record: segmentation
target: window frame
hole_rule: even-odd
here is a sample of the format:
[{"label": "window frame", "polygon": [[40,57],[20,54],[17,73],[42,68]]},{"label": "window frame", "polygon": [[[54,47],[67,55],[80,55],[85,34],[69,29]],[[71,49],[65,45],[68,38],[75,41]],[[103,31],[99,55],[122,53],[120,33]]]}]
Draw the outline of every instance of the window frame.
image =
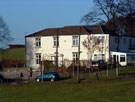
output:
[{"label": "window frame", "polygon": [[125,45],[127,41],[126,42],[126,38],[125,39],[124,37],[123,42]]},{"label": "window frame", "polygon": [[132,48],[132,39],[130,37],[129,42],[129,48]]},{"label": "window frame", "polygon": [[120,62],[125,62],[126,60],[125,55],[120,55]]},{"label": "window frame", "polygon": [[94,60],[96,61],[101,60],[105,60],[105,54],[94,54]]},{"label": "window frame", "polygon": [[78,52],[73,52],[72,54],[72,58],[75,63],[77,63],[78,59]]},{"label": "window frame", "polygon": [[117,45],[118,41],[118,37],[115,37],[115,42]]},{"label": "window frame", "polygon": [[39,53],[37,53],[35,54],[36,58],[36,65],[42,64],[41,63],[41,54]]},{"label": "window frame", "polygon": [[[55,36],[53,36],[53,46],[54,48],[59,47],[59,37]],[[57,43],[58,41],[58,45]]]},{"label": "window frame", "polygon": [[77,36],[72,36],[72,46],[74,47],[78,47],[79,45],[79,37]]},{"label": "window frame", "polygon": [[42,47],[41,46],[41,38],[40,37],[36,37],[35,40],[35,46],[38,48]]}]

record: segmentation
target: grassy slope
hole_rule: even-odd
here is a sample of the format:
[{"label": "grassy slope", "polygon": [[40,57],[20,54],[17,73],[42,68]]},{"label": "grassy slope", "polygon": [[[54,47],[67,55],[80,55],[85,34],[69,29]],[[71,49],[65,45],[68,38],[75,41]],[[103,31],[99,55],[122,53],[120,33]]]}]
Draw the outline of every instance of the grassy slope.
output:
[{"label": "grassy slope", "polygon": [[133,80],[128,80],[130,81],[124,80],[126,81],[112,81],[106,82],[99,81],[101,82],[88,83],[84,83],[78,84],[67,82],[69,83],[63,83],[63,81],[53,83],[47,82],[43,83],[35,83],[26,85],[14,86],[5,86],[1,85],[0,88],[0,102],[135,102],[135,81]]},{"label": "grassy slope", "polygon": [[23,59],[24,61],[25,57],[25,49],[23,48],[15,48],[13,49],[8,49],[1,51],[0,52],[0,60],[3,59]]}]

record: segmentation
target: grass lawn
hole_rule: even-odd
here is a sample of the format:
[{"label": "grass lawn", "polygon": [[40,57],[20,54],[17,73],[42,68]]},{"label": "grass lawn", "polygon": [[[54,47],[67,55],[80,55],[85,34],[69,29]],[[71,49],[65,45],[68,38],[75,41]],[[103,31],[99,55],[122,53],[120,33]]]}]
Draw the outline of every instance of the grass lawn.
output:
[{"label": "grass lawn", "polygon": [[9,49],[1,50],[0,53],[0,60],[3,59],[18,59],[25,60],[25,48],[12,48],[14,49]]},{"label": "grass lawn", "polygon": [[135,80],[116,80],[102,81],[98,81],[90,82],[90,79],[87,79],[87,82],[85,81],[79,84],[77,84],[75,83],[76,79],[66,79],[68,80],[63,80],[56,82],[53,83],[49,82],[39,83],[33,82],[28,84],[12,85],[0,85],[0,102],[135,102]]},{"label": "grass lawn", "polygon": [[[123,67],[119,67],[118,70],[119,75],[124,75],[125,77],[126,74],[131,75],[135,75],[135,66],[127,66]],[[108,71],[108,75],[111,75],[116,76],[117,68],[109,68]],[[107,75],[107,70],[101,70],[103,71],[99,71],[95,72],[98,73],[100,75]]]}]

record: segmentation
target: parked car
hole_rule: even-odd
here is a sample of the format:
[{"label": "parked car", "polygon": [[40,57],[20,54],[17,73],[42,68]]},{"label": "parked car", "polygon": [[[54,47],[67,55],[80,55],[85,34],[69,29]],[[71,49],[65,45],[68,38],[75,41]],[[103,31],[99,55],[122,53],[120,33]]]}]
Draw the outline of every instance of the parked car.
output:
[{"label": "parked car", "polygon": [[37,82],[39,82],[43,80],[44,81],[52,81],[50,82],[58,81],[60,78],[59,74],[56,72],[46,72],[42,75],[38,76],[35,77],[37,78],[35,78]]}]

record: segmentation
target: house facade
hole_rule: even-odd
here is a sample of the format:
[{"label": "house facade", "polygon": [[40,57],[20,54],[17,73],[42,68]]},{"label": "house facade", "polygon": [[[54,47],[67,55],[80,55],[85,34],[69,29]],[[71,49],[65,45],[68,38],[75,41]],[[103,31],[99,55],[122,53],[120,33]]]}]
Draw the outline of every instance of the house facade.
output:
[{"label": "house facade", "polygon": [[135,64],[135,37],[123,36],[120,37],[116,36],[110,36],[110,56],[113,63],[118,63],[122,66],[131,65]]},{"label": "house facade", "polygon": [[[93,25],[91,26],[66,26],[62,28],[58,28],[46,29],[27,36],[25,37],[26,43],[26,63],[27,67],[30,67],[34,69],[34,70],[38,70],[40,67],[40,62],[44,60],[50,60],[55,62],[56,58],[57,55],[58,57],[58,65],[60,66],[64,65],[66,66],[70,66],[73,61],[77,61],[78,59],[78,52],[80,52],[80,55],[81,65],[86,65],[89,60],[90,56],[92,56],[92,60],[103,60],[108,61],[110,57],[110,51],[121,51],[125,52],[134,51],[133,49],[135,48],[135,39],[132,37],[122,37],[118,38],[117,36],[111,35],[103,30],[101,25]],[[96,45],[93,45],[97,38],[98,40],[99,38],[100,42],[97,48],[90,48],[95,50],[92,51],[84,46],[84,41],[86,40],[90,40],[87,38],[93,38],[94,41],[89,44],[94,46]],[[103,48],[99,50],[98,48]]]}]

